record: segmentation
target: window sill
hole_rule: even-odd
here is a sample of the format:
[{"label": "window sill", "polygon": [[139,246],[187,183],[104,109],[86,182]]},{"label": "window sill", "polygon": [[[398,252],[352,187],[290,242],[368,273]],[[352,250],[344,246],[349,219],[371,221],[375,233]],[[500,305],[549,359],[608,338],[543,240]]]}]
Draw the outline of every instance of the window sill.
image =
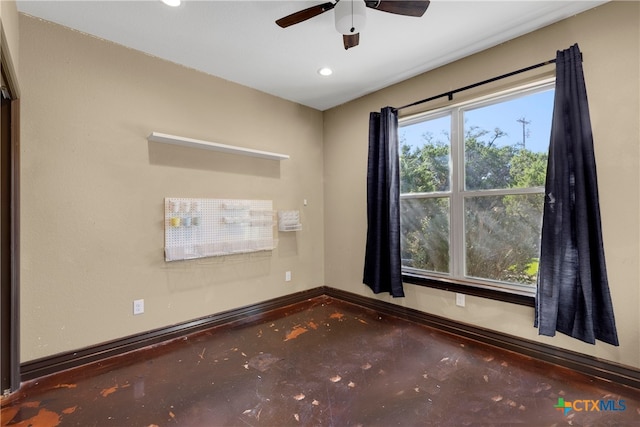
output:
[{"label": "window sill", "polygon": [[405,272],[402,276],[404,284],[405,283],[432,288],[490,299],[524,306],[535,307],[535,298],[532,296],[519,294],[481,287],[440,279],[430,278]]}]

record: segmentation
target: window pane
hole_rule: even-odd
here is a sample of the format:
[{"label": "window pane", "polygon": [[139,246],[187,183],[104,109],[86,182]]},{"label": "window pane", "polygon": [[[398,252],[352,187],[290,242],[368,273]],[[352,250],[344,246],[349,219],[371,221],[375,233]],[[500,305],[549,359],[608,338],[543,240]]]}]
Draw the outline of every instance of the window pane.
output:
[{"label": "window pane", "polygon": [[465,198],[465,228],[466,276],[530,285],[535,285],[538,266],[540,237],[544,196],[541,192],[536,194],[472,197]]},{"label": "window pane", "polygon": [[553,107],[554,90],[548,90],[474,109],[464,111],[465,181],[465,190],[520,188],[544,186]]},{"label": "window pane", "polygon": [[438,191],[448,191],[450,187],[450,136],[451,120],[450,115],[404,126],[399,128],[401,193],[420,193]]},{"label": "window pane", "polygon": [[402,235],[401,246],[403,266],[436,272],[449,273],[449,197],[433,198],[402,198],[401,203],[401,225]]}]

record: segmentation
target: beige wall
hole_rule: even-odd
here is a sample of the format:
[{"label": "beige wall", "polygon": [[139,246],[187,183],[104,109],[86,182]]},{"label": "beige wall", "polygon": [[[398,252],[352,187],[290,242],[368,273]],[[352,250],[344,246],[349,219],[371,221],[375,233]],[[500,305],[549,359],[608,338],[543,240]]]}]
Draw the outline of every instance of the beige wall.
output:
[{"label": "beige wall", "polygon": [[2,48],[10,51],[5,53],[6,57],[10,58],[13,63],[13,66],[17,69],[19,64],[18,55],[18,11],[16,8],[16,2],[12,0],[2,0],[0,3],[0,22],[2,22]]},{"label": "beige wall", "polygon": [[[600,343],[594,347],[563,336],[538,338],[530,308],[468,296],[466,308],[456,308],[454,294],[406,284],[406,299],[375,298],[640,368],[640,231],[639,174],[640,58],[639,39],[640,5],[634,1],[606,5],[347,104],[322,113],[50,24],[22,16],[20,20],[20,70],[22,93],[22,220],[21,349],[23,362],[187,320],[325,284],[367,296],[374,296],[361,282],[366,228],[366,169],[368,113],[390,104],[396,106],[554,57],[556,51],[578,42],[583,52],[598,164],[606,256],[621,341],[619,348]],[[279,248],[266,256],[221,258],[165,264],[162,257],[163,239],[162,209],[164,197],[244,198],[273,199],[276,209],[301,209],[304,231],[279,235]],[[162,146],[145,141],[151,130],[289,154],[292,159],[275,162]],[[146,314],[134,317],[131,313],[133,299],[145,298]],[[293,271],[293,282],[284,283],[285,270]],[[550,75],[553,68],[533,73]]]},{"label": "beige wall", "polygon": [[[325,271],[326,285],[373,297],[372,292],[361,283],[366,233],[366,176],[368,113],[388,105],[398,106],[553,58],[557,50],[565,49],[577,42],[583,52],[585,76],[589,98],[599,179],[604,238],[609,277],[621,344],[618,348],[601,342],[594,346],[560,335],[553,338],[539,337],[533,325],[534,311],[530,308],[468,296],[465,308],[456,307],[454,293],[405,284],[406,298],[396,299],[381,295],[376,298],[464,322],[534,340],[635,367],[640,367],[639,196],[640,40],[640,4],[636,2],[610,3],[478,54],[325,112],[324,155],[325,172]],[[548,75],[552,67],[519,78],[531,78],[533,74]],[[458,99],[474,95],[467,93]]]},{"label": "beige wall", "polygon": [[[323,261],[322,113],[40,20],[20,16],[22,97],[21,340],[22,362],[153,329],[323,285]],[[301,232],[278,233],[279,245],[274,252],[167,263],[163,259],[165,197],[272,199],[276,209],[300,209],[303,227]],[[287,154],[292,158],[280,162],[149,143],[145,138],[154,131]],[[146,314],[133,317],[132,301],[144,297]],[[286,270],[292,271],[293,281],[285,283]]]}]

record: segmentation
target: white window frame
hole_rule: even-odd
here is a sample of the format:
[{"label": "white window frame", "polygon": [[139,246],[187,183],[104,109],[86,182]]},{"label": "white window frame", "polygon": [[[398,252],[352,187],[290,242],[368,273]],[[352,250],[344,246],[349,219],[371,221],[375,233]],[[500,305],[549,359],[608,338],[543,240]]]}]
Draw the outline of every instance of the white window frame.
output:
[{"label": "white window frame", "polygon": [[434,272],[405,266],[402,267],[403,272],[411,275],[454,282],[458,284],[494,290],[526,296],[535,296],[536,286],[511,283],[465,276],[466,269],[464,199],[467,197],[536,194],[544,193],[544,187],[479,190],[464,190],[465,163],[464,154],[464,137],[464,111],[502,102],[555,88],[555,77],[534,82],[455,104],[405,117],[399,118],[399,127],[447,116],[451,117],[450,174],[450,190],[426,193],[405,193],[400,195],[401,199],[416,198],[434,198],[449,197],[449,273]]}]

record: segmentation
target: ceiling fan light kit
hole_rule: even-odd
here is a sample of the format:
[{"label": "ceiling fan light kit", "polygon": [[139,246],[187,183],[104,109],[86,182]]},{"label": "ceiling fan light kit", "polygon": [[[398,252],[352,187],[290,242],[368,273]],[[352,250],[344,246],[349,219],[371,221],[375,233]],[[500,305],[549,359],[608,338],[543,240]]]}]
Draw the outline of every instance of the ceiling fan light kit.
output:
[{"label": "ceiling fan light kit", "polygon": [[162,0],[162,2],[168,6],[175,7],[177,7],[181,5],[181,0]]},{"label": "ceiling fan light kit", "polygon": [[366,7],[364,1],[360,0],[340,0],[335,6],[334,10],[335,22],[335,27],[338,32],[344,35],[351,35],[359,33],[364,28],[366,21]]},{"label": "ceiling fan light kit", "polygon": [[430,4],[430,0],[416,0],[412,1],[396,0],[336,0],[335,3],[327,2],[304,9],[286,16],[275,21],[282,29],[304,21],[329,11],[335,9],[335,29],[343,35],[343,43],[345,50],[359,45],[359,31],[364,28],[366,20],[366,7],[376,10],[398,15],[420,17],[424,14]]}]

